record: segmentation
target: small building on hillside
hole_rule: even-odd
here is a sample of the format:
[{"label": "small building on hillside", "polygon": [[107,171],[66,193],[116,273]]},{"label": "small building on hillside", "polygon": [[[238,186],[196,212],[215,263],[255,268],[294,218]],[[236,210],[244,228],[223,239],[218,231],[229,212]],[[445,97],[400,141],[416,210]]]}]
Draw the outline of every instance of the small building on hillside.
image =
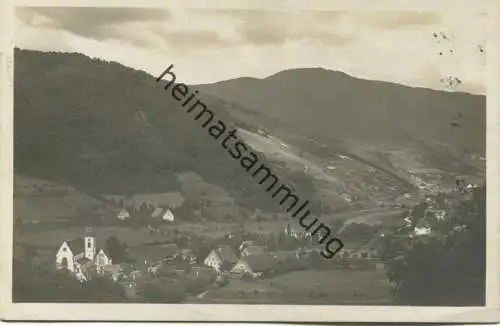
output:
[{"label": "small building on hillside", "polygon": [[159,207],[152,212],[151,217],[161,219],[165,221],[172,222],[174,221],[174,216],[171,210],[167,208]]},{"label": "small building on hillside", "polygon": [[182,258],[183,261],[186,261],[190,263],[191,264],[195,264],[197,260],[197,258],[196,256],[191,249],[183,249],[178,252],[177,256]]},{"label": "small building on hillside", "polygon": [[240,257],[250,256],[251,255],[262,254],[267,252],[266,248],[263,246],[250,245],[245,247],[244,247],[241,253]]},{"label": "small building on hillside", "polygon": [[125,209],[123,209],[119,211],[117,215],[117,218],[121,220],[125,220],[129,218],[130,218],[130,213]]},{"label": "small building on hillside", "polygon": [[267,138],[269,136],[269,132],[263,128],[259,128],[257,132],[258,132],[258,134]]},{"label": "small building on hillside", "polygon": [[309,232],[305,232],[301,230],[297,230],[290,226],[292,225],[288,224],[287,225],[284,231],[287,236],[292,237],[296,239],[308,239],[312,236],[311,235]]},{"label": "small building on hillside", "polygon": [[414,235],[417,236],[423,236],[430,235],[432,232],[432,228],[430,224],[431,223],[429,223],[423,219],[421,219],[421,220],[417,222],[417,224],[414,228]]},{"label": "small building on hillside", "polygon": [[233,250],[227,245],[222,245],[211,251],[205,259],[204,262],[205,265],[213,268],[217,271],[219,271],[221,266],[223,262],[227,261],[233,265],[239,260]]},{"label": "small building on hillside", "polygon": [[231,273],[249,274],[256,278],[265,274],[271,274],[275,271],[277,267],[277,263],[276,259],[268,253],[264,253],[262,254],[252,255],[241,258],[235,265],[231,271]]}]

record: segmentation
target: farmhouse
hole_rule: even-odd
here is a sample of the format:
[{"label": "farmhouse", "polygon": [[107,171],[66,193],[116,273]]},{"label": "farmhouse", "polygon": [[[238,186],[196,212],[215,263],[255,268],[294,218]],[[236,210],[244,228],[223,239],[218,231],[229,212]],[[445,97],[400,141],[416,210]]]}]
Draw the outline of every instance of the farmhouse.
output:
[{"label": "farmhouse", "polygon": [[298,231],[293,228],[292,228],[290,224],[287,224],[284,231],[287,236],[292,237],[296,239],[307,239],[311,237],[311,233],[307,232]]},{"label": "farmhouse", "polygon": [[[244,250],[247,246],[249,246],[253,245],[253,241],[249,240],[246,240],[242,241],[242,242],[239,247],[240,252]],[[233,235],[231,233],[230,237],[231,239]]]},{"label": "farmhouse", "polygon": [[264,254],[251,255],[240,259],[236,264],[231,271],[233,273],[240,273],[244,274],[246,273],[251,275],[255,278],[260,276],[266,273],[271,273],[275,270],[277,265],[277,261],[268,253],[262,253]]},{"label": "farmhouse", "polygon": [[151,217],[155,218],[159,218],[165,221],[173,222],[174,220],[174,216],[170,209],[166,208],[159,207],[155,209],[151,215]]},{"label": "farmhouse", "polygon": [[238,259],[233,250],[229,246],[223,245],[215,249],[213,249],[205,259],[204,262],[205,265],[213,268],[218,271],[225,260],[233,265],[238,261]]},{"label": "farmhouse", "polygon": [[106,253],[104,249],[96,247],[96,238],[88,233],[86,236],[64,241],[61,245],[56,255],[56,267],[59,269],[66,269],[74,273],[77,278],[83,281],[88,279],[88,273],[90,268],[95,266],[98,273],[103,273],[104,269],[104,266],[111,265],[112,261],[108,253]]},{"label": "farmhouse", "polygon": [[131,217],[130,216],[130,215],[128,211],[124,209],[122,209],[122,211],[121,209],[117,215],[117,218],[121,220],[125,220]]},{"label": "farmhouse", "polygon": [[444,220],[446,217],[447,213],[445,209],[427,209],[426,212],[431,213],[436,219],[437,220]]},{"label": "farmhouse", "polygon": [[414,235],[417,236],[423,236],[430,235],[432,232],[432,228],[429,222],[428,222],[423,219],[419,221],[418,220],[417,224],[414,228]]}]

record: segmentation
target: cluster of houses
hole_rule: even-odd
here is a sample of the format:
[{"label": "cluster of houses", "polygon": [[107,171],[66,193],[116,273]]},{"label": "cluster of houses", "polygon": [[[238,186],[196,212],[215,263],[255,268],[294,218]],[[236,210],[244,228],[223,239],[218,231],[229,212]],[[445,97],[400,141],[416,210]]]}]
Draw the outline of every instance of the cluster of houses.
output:
[{"label": "cluster of houses", "polygon": [[[169,208],[163,207],[154,207],[154,208],[144,213],[144,216],[151,218],[165,221],[169,222],[173,222],[175,218],[173,213]],[[134,213],[129,210],[131,209],[123,208],[116,214],[118,219],[123,221],[128,219],[132,217]],[[141,213],[140,210],[139,213]]]},{"label": "cluster of houses", "polygon": [[[158,275],[166,270],[170,273],[177,273],[193,280],[207,280],[225,277],[234,278],[250,277],[254,279],[266,275],[273,274],[283,262],[290,260],[297,261],[309,257],[314,252],[319,253],[323,247],[313,245],[293,250],[286,250],[271,252],[264,246],[256,244],[252,241],[243,241],[236,251],[228,245],[220,245],[210,251],[202,261],[198,261],[196,255],[189,249],[179,248],[175,243],[159,245],[142,245],[130,248],[129,257],[132,263],[113,264],[111,256],[104,248],[97,246],[96,236],[89,231],[84,236],[67,241],[63,241],[56,255],[56,266],[60,269],[64,268],[73,273],[77,279],[83,282],[91,278],[92,272],[102,275],[107,275],[117,282],[126,287],[133,287],[141,275]],[[342,254],[342,258],[358,258],[375,261],[373,249],[349,247]],[[307,235],[297,233],[288,227],[285,232],[292,237],[298,236],[307,237]]]},{"label": "cluster of houses", "polygon": [[116,218],[123,221],[137,217],[148,218],[170,222],[173,222],[175,218],[173,211],[183,205],[185,199],[178,193],[173,192],[171,193],[166,193],[153,195],[151,194],[137,194],[132,196],[116,195],[103,195],[105,202],[116,208]]}]

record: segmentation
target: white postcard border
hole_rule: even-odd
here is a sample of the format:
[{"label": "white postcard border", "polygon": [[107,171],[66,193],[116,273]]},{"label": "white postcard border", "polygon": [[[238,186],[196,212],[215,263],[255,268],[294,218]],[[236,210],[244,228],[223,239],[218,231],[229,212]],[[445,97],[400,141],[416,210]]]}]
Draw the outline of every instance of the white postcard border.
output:
[{"label": "white postcard border", "polygon": [[2,209],[0,247],[2,251],[0,270],[1,281],[0,304],[1,319],[16,320],[92,320],[107,321],[116,320],[139,321],[233,321],[330,322],[493,322],[499,321],[499,276],[498,261],[500,240],[498,236],[500,229],[499,217],[500,207],[500,162],[498,152],[500,137],[500,94],[500,67],[499,63],[500,45],[499,4],[494,1],[457,0],[436,2],[432,1],[381,0],[376,2],[364,0],[337,1],[333,0],[297,1],[276,1],[260,0],[246,1],[214,0],[210,1],[192,0],[187,3],[181,0],[161,1],[153,0],[145,1],[123,0],[106,1],[105,6],[203,8],[256,8],[298,10],[308,9],[339,10],[470,10],[471,6],[484,9],[490,16],[487,49],[487,99],[487,180],[488,184],[487,215],[487,307],[413,307],[391,306],[323,306],[301,305],[238,305],[222,304],[218,305],[202,304],[81,304],[11,303],[12,250],[13,132],[13,29],[13,6],[104,6],[103,1],[71,1],[57,0],[47,1],[33,0],[11,1],[2,1],[1,12],[2,32],[0,59],[1,65],[0,112],[0,144],[3,158],[0,162],[0,179],[1,183],[0,202]]}]

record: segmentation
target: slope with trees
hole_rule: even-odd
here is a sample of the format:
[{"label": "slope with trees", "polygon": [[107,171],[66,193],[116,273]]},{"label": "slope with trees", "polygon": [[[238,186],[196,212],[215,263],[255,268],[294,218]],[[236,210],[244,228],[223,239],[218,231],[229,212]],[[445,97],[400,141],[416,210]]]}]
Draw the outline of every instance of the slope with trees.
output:
[{"label": "slope with trees", "polygon": [[[406,218],[407,222],[394,234],[386,237],[383,253],[384,257],[389,260],[388,269],[388,278],[392,282],[395,297],[398,304],[411,305],[475,305],[480,306],[485,304],[486,246],[486,185],[462,195],[464,197],[450,205],[445,219],[440,219],[427,210],[427,204],[423,203],[408,212]],[[413,229],[424,219],[432,229],[432,234],[425,236],[414,236]]]}]

